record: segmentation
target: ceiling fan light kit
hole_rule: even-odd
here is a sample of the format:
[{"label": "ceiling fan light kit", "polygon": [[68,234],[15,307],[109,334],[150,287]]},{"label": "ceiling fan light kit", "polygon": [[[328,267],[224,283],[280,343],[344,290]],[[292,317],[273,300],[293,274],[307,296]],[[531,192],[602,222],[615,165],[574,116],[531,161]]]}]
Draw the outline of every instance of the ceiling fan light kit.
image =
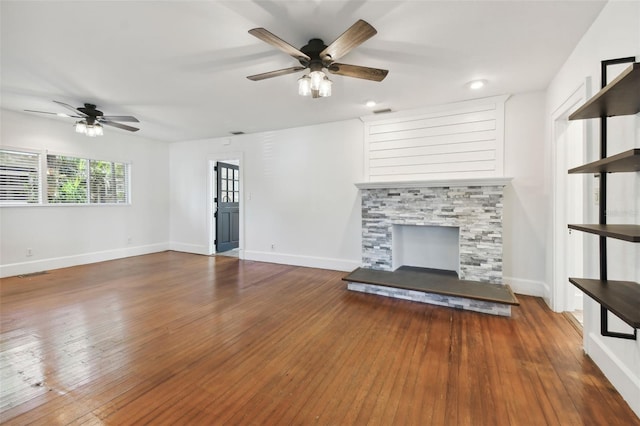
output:
[{"label": "ceiling fan light kit", "polygon": [[309,73],[298,79],[298,94],[302,96],[311,96],[312,98],[327,97],[331,96],[332,90],[332,82],[325,73],[324,70],[334,74],[380,82],[387,76],[388,70],[336,63],[335,61],[377,33],[372,26],[363,20],[359,20],[327,47],[321,39],[313,38],[310,42],[299,50],[263,28],[254,28],[248,32],[259,39],[281,50],[299,61],[301,65],[274,71],[248,76],[247,78],[253,81],[257,81],[310,69]]},{"label": "ceiling fan light kit", "polygon": [[89,124],[85,119],[80,121],[76,122],[74,126],[77,133],[85,134],[87,136],[92,137],[101,136],[104,134],[102,125],[98,123]]},{"label": "ceiling fan light kit", "polygon": [[140,129],[120,123],[117,121],[132,122],[139,122],[138,119],[132,116],[105,116],[102,111],[96,109],[96,105],[85,103],[83,107],[76,108],[68,104],[54,100],[54,102],[72,111],[77,115],[72,115],[60,113],[48,112],[44,111],[26,110],[24,111],[54,115],[66,118],[76,118],[81,119],[74,124],[74,128],[76,132],[91,137],[101,136],[104,134],[103,125],[107,125],[129,131],[134,132]]},{"label": "ceiling fan light kit", "polygon": [[302,76],[298,81],[298,94],[302,96],[311,96],[314,98],[331,96],[332,81],[321,71],[312,71],[310,74]]}]

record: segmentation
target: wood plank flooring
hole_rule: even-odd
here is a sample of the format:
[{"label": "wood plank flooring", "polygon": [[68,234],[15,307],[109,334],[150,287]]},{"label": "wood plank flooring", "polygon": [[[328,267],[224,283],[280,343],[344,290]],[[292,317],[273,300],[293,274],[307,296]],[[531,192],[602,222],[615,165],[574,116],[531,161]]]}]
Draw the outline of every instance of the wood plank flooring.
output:
[{"label": "wood plank flooring", "polygon": [[552,313],[540,299],[522,296],[510,319],[347,291],[340,272],[170,252],[166,252],[53,271],[41,276],[0,279],[0,421],[5,424],[163,424],[488,425],[640,425],[639,420],[581,349],[581,336],[563,315]]}]

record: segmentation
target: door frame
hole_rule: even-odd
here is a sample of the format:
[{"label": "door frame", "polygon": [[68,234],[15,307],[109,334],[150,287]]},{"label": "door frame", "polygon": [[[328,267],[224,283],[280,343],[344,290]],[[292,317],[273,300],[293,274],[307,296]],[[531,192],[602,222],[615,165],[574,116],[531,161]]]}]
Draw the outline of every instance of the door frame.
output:
[{"label": "door frame", "polygon": [[[574,294],[573,287],[568,280],[568,270],[566,261],[570,244],[567,226],[568,217],[567,188],[568,171],[569,167],[566,152],[566,145],[563,141],[567,127],[567,118],[576,108],[587,100],[590,86],[590,78],[586,78],[584,82],[579,85],[551,115],[552,137],[552,159],[551,163],[552,173],[552,243],[551,250],[552,254],[550,299],[548,303],[554,312],[563,312],[571,309],[574,304],[573,300]],[[579,135],[582,140],[582,156],[587,150],[587,122],[581,121]]]},{"label": "door frame", "polygon": [[238,161],[240,185],[239,222],[239,258],[244,260],[245,220],[244,173],[244,157],[243,152],[228,152],[222,153],[210,154],[207,159],[208,163],[207,196],[206,204],[207,210],[208,255],[212,255],[216,253],[215,246],[216,231],[214,213],[214,201],[217,191],[216,174],[215,167],[217,162],[234,161]]}]

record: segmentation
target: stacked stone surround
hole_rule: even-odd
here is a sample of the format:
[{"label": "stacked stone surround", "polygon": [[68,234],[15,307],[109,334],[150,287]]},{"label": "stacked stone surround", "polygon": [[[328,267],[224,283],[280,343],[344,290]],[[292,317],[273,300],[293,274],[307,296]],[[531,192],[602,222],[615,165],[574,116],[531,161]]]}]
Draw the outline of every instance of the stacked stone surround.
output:
[{"label": "stacked stone surround", "polygon": [[511,317],[511,305],[471,299],[449,295],[444,295],[413,290],[362,283],[349,282],[347,286],[348,290],[383,296],[442,306],[453,308],[478,312],[494,315]]},{"label": "stacked stone surround", "polygon": [[503,185],[468,185],[462,186],[381,188],[361,189],[362,203],[362,267],[390,271],[392,271],[392,225],[446,226],[459,228],[460,244],[460,279],[502,284],[502,235]]}]

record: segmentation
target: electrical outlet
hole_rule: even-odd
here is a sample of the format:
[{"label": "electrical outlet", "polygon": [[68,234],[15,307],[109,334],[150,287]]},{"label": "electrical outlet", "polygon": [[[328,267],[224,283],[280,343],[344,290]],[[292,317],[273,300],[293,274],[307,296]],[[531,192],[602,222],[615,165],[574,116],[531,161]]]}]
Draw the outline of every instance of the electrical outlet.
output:
[{"label": "electrical outlet", "polygon": [[276,249],[276,245],[277,244],[273,243],[271,245],[271,250],[275,250]]},{"label": "electrical outlet", "polygon": [[132,242],[132,237],[130,236],[128,237],[127,238],[127,244],[131,244]]},{"label": "electrical outlet", "polygon": [[27,257],[31,257],[33,254],[32,248],[27,248],[26,251],[26,255]]}]

